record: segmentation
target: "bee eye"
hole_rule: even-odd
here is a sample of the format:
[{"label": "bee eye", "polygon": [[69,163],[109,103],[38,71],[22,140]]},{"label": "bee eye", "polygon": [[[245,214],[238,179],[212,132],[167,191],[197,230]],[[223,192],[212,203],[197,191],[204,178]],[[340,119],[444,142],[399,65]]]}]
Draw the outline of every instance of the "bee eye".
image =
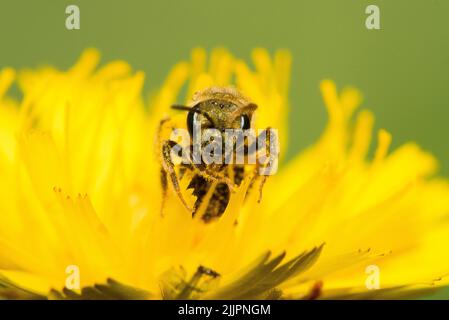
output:
[{"label": "bee eye", "polygon": [[190,110],[187,116],[187,124],[188,130],[190,135],[193,136],[193,129],[195,125],[195,122],[198,121],[198,113],[196,110],[192,110],[191,112]]},{"label": "bee eye", "polygon": [[246,114],[241,116],[241,129],[246,130],[250,129],[250,118]]}]

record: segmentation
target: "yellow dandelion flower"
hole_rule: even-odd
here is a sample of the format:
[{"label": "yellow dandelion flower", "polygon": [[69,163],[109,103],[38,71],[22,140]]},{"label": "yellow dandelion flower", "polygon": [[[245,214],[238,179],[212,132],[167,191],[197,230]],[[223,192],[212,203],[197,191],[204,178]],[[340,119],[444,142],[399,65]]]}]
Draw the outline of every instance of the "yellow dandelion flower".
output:
[{"label": "yellow dandelion flower", "polygon": [[[225,212],[217,221],[206,223],[191,216],[174,192],[170,191],[161,217],[162,190],[159,182],[160,164],[155,154],[154,136],[160,120],[168,114],[185,120],[185,114],[169,110],[171,105],[188,101],[195,91],[212,86],[234,85],[257,104],[257,128],[278,128],[282,155],[287,148],[287,128],[290,57],[288,51],[277,51],[272,57],[263,49],[253,50],[254,69],[222,48],[214,50],[208,60],[204,49],[194,49],[190,60],[176,64],[160,88],[152,92],[148,101],[142,98],[143,72],[133,72],[127,62],[115,61],[98,68],[100,53],[90,48],[68,72],[49,67],[17,72],[7,67],[0,72],[0,295],[6,298],[63,299],[67,298],[196,299],[285,299],[400,297],[421,293],[445,285],[449,262],[445,249],[449,241],[449,186],[447,181],[433,177],[438,163],[433,156],[410,142],[390,152],[391,135],[385,130],[378,131],[374,156],[368,156],[373,130],[373,115],[367,110],[357,111],[362,95],[351,87],[338,92],[333,81],[325,80],[320,86],[329,117],[327,127],[318,141],[289,161],[283,160],[279,172],[267,180],[261,204],[253,192],[245,199],[247,181],[232,195]],[[22,93],[20,100],[8,96],[8,88],[16,82]],[[190,202],[194,196],[185,190],[188,181],[182,179],[181,188]]]}]

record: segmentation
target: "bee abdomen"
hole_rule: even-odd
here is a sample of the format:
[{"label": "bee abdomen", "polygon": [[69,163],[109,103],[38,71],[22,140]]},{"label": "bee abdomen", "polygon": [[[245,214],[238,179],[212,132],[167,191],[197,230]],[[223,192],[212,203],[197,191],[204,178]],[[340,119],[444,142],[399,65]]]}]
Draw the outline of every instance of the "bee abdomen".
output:
[{"label": "bee abdomen", "polygon": [[242,166],[236,166],[233,168],[234,174],[234,182],[236,185],[240,185],[244,177],[244,167]]},{"label": "bee abdomen", "polygon": [[[215,186],[212,194],[208,202],[205,210],[202,215],[202,219],[206,222],[208,222],[215,218],[219,218],[223,214],[226,209],[230,199],[230,191],[228,186],[224,183],[219,183],[215,185]],[[197,197],[192,215],[195,216],[195,215],[205,199],[206,196],[213,184],[202,177],[198,175],[196,175],[189,184],[188,188],[193,189],[193,195]]]},{"label": "bee abdomen", "polygon": [[216,186],[212,196],[209,202],[206,210],[202,217],[205,222],[207,222],[212,219],[220,217],[224,212],[229,202],[230,196],[230,191],[228,186],[224,183],[220,183],[216,185]]}]

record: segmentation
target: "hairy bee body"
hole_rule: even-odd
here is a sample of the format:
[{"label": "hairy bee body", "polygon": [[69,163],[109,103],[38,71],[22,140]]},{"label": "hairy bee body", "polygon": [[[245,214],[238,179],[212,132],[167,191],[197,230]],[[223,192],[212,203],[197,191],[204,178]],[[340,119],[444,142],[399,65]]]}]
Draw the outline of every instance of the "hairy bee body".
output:
[{"label": "hairy bee body", "polygon": [[[185,207],[191,211],[193,216],[200,212],[203,221],[209,222],[223,215],[229,203],[232,193],[242,182],[246,175],[245,164],[224,161],[231,157],[235,157],[233,153],[214,154],[212,150],[206,155],[221,161],[215,162],[206,161],[202,158],[198,159],[193,156],[195,147],[206,149],[211,146],[213,142],[200,140],[195,141],[196,128],[203,130],[211,129],[218,134],[221,142],[226,141],[229,130],[248,130],[252,128],[252,118],[257,106],[242,95],[235,88],[227,88],[213,87],[195,94],[191,106],[184,106],[178,105],[172,106],[173,109],[187,111],[186,123],[189,137],[188,147],[189,151],[188,161],[177,165],[180,167],[176,170],[174,162],[170,157],[176,142],[170,139],[161,141],[161,161],[162,165],[161,180],[165,199],[167,187],[169,181]],[[188,173],[191,178],[187,188],[191,190],[192,195],[196,197],[195,202],[191,208],[184,198],[179,185],[179,179]],[[245,138],[242,145],[232,145],[232,150],[243,148],[246,157],[248,153],[248,142]],[[224,145],[220,150],[225,150]]]},{"label": "hairy bee body", "polygon": [[[201,175],[196,174],[189,183],[188,188],[193,190],[192,194],[197,197],[193,209],[193,216],[199,210],[201,205],[205,204],[204,212],[202,214],[202,219],[207,222],[215,218],[219,218],[223,214],[226,209],[230,199],[231,191],[229,187],[226,183],[209,181]],[[238,187],[244,178],[244,167],[236,165],[230,168],[233,172],[232,177],[228,176]],[[228,171],[229,167],[225,165],[224,172]],[[207,201],[204,200],[208,197]]]}]

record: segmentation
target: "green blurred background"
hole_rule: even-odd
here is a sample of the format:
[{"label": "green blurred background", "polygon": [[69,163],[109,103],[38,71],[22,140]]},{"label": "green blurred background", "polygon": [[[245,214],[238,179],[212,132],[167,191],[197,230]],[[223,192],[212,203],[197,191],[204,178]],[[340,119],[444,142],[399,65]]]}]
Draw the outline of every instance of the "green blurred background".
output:
[{"label": "green blurred background", "polygon": [[[365,97],[363,105],[374,111],[376,116],[376,126],[388,129],[393,135],[393,147],[409,140],[414,140],[437,156],[441,163],[440,173],[449,177],[449,149],[446,145],[449,134],[449,126],[446,122],[449,116],[449,0],[298,0],[256,1],[228,0],[224,1],[192,0],[188,1],[160,0],[129,0],[125,1],[89,0],[0,0],[0,67],[34,67],[43,64],[51,64],[65,69],[75,61],[84,48],[92,46],[101,50],[104,61],[123,58],[135,68],[146,72],[146,90],[159,85],[175,62],[188,58],[192,47],[201,46],[210,49],[216,46],[225,46],[238,56],[249,60],[251,49],[260,46],[273,51],[278,48],[288,48],[294,54],[291,90],[292,114],[291,118],[292,132],[296,138],[291,140],[290,156],[310,144],[318,137],[326,121],[326,116],[318,88],[319,81],[324,78],[334,79],[339,87],[351,85],[360,88]],[[65,27],[65,7],[71,4],[79,5],[81,13],[81,29],[69,31]],[[381,15],[381,30],[366,30],[365,25],[365,8],[370,4],[379,5]],[[449,290],[433,297],[449,298]]]}]

